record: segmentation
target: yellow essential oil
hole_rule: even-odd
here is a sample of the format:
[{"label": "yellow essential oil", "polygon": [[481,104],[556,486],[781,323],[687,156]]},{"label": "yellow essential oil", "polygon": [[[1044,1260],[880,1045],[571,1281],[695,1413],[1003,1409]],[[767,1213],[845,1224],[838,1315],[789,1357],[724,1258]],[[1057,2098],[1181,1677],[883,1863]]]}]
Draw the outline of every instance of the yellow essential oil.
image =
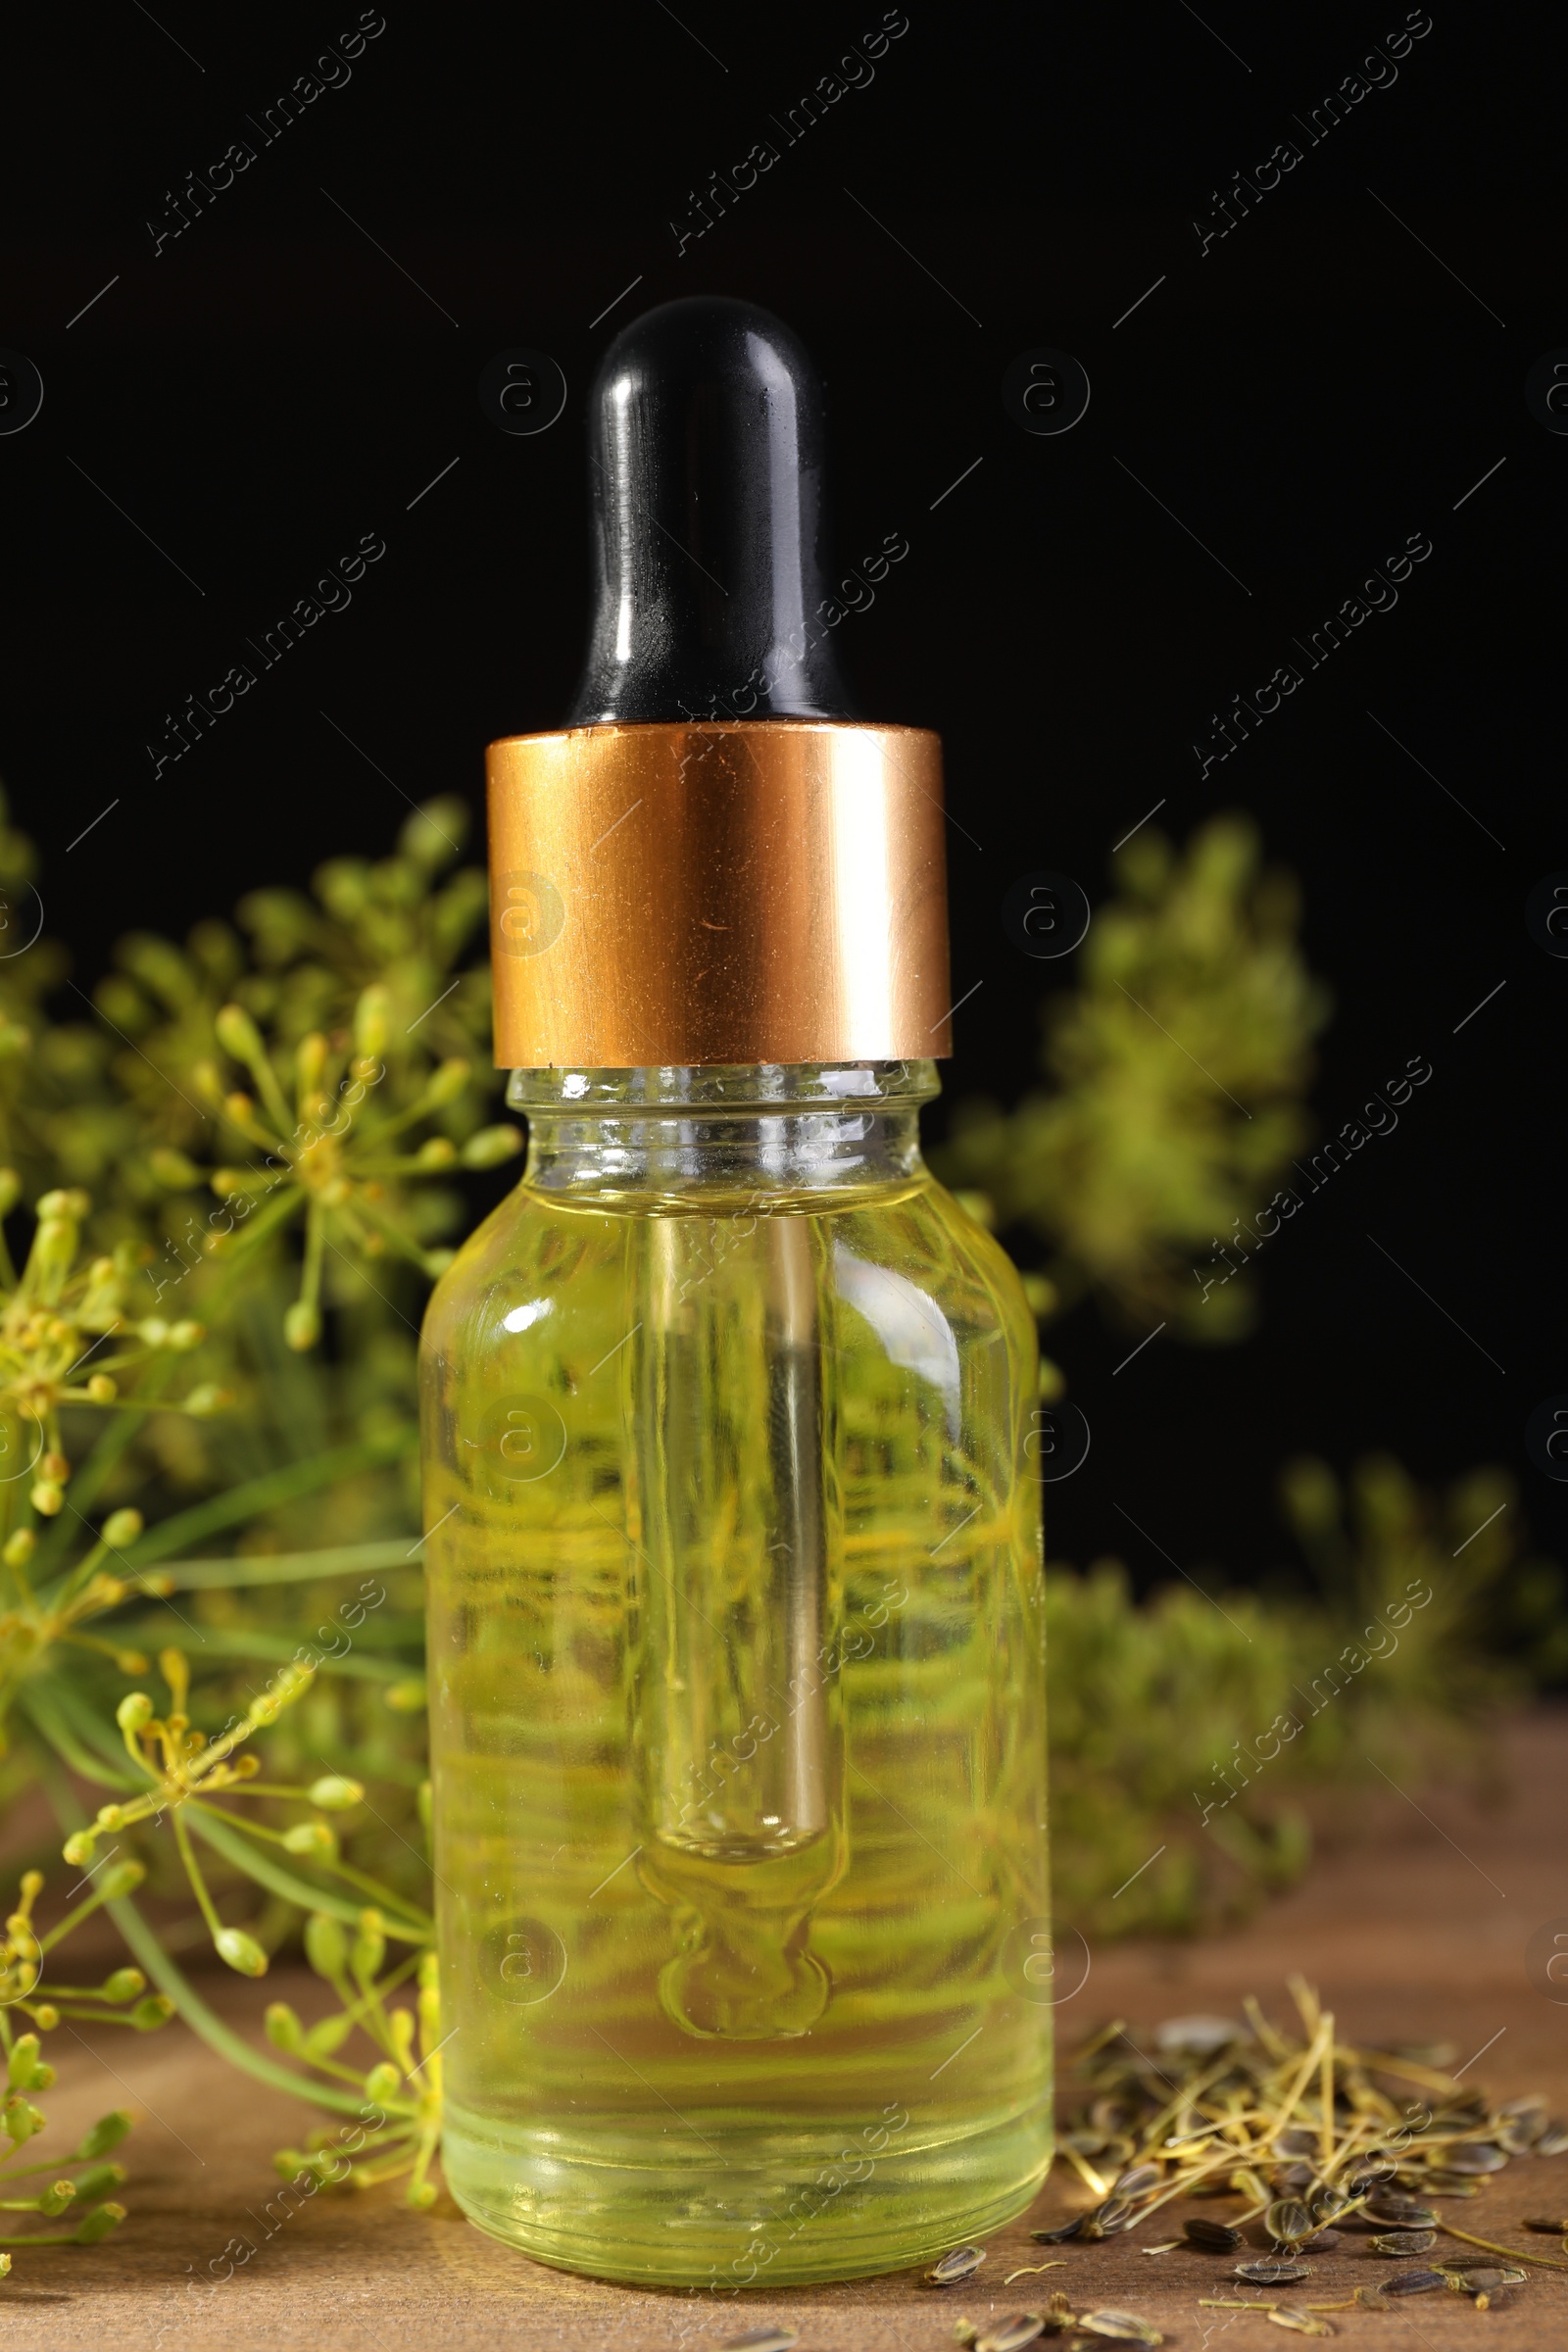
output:
[{"label": "yellow essential oil", "polygon": [[[495,1052],[529,1129],[526,1174],[438,1284],[421,1343],[433,1793],[450,2187],[478,2226],[541,2260],[604,2277],[717,2292],[867,2274],[930,2259],[1022,2210],[1051,2157],[1043,1615],[1033,1323],[1008,1259],[924,1170],[916,1122],[952,1042],[940,742],[929,730],[856,719],[838,672],[826,570],[821,389],[796,337],[755,305],[698,297],[647,313],[610,345],[589,400],[595,611],[586,664],[565,727],[503,739],[488,750]],[[861,563],[872,580],[909,551],[901,543]]]},{"label": "yellow essential oil", "polygon": [[[1050,2158],[1044,1673],[1039,1491],[1026,1450],[1035,1396],[1035,1332],[1010,1262],[921,1166],[914,1118],[935,1071],[918,1063],[857,1071],[724,1072],[729,1102],[696,1105],[688,1073],[550,1073],[513,1089],[531,1110],[529,1171],[438,1286],[424,1334],[430,1670],[450,2186],[473,2221],[541,2260],[622,2279],[726,2287],[839,2278],[912,2264],[998,2225],[1028,2202]],[[746,1079],[771,1086],[771,1102],[741,1107]]]}]

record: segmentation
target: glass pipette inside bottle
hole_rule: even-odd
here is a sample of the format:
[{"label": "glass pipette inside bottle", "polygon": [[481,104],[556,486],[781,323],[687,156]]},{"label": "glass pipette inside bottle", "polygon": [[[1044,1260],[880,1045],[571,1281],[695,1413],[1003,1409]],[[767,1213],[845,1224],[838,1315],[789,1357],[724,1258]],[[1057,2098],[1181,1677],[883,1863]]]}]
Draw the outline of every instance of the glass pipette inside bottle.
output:
[{"label": "glass pipette inside bottle", "polygon": [[646,1800],[643,1880],[676,1911],[680,1946],[660,1981],[666,2013],[691,2032],[753,2039],[805,2032],[825,2005],[829,1981],[808,1947],[810,1911],[844,1867],[843,1758],[833,1643],[836,1581],[829,1567],[829,1517],[835,1503],[823,1411],[820,1243],[808,1214],[658,1217],[647,1220],[642,1324],[632,1343],[633,1422],[638,1434],[634,1513],[640,1571],[636,1742]]}]

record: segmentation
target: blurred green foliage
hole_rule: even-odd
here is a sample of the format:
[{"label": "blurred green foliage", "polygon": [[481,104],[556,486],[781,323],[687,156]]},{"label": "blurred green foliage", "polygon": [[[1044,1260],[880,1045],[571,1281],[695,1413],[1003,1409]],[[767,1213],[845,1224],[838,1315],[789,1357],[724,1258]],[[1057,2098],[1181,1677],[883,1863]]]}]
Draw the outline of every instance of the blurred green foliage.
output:
[{"label": "blurred green foliage", "polygon": [[[1048,1570],[1055,1882],[1064,1918],[1094,1936],[1188,1931],[1234,1913],[1300,1874],[1312,1848],[1302,1789],[1368,1778],[1368,1751],[1398,1777],[1479,1749],[1467,1731],[1501,1699],[1568,1678],[1568,1611],[1561,1569],[1531,1556],[1511,1484],[1495,1470],[1462,1479],[1441,1504],[1420,1493],[1396,1463],[1372,1458],[1358,1465],[1346,1496],[1326,1464],[1298,1461],[1282,1479],[1282,1502],[1308,1573],[1206,1599],[1185,1583],[1136,1605],[1120,1562]],[[1297,894],[1290,878],[1263,869],[1254,827],[1236,815],[1210,819],[1179,854],[1155,829],[1143,830],[1112,859],[1117,893],[1097,911],[1079,956],[1078,986],[1044,1006],[1043,1086],[1008,1110],[988,1100],[959,1102],[937,1169],[1028,1260],[1024,1283],[1043,1328],[1094,1296],[1130,1331],[1161,1323],[1188,1341],[1236,1341],[1252,1325],[1258,1300],[1250,1272],[1205,1291],[1194,1272],[1241,1220],[1249,1226],[1311,1133],[1303,1100],[1330,999],[1298,954]],[[1431,1589],[1388,1651],[1352,1672],[1338,1664],[1412,1580]],[[1061,1395],[1066,1378],[1047,1355],[1042,1394]],[[1294,1707],[1298,1729],[1270,1732]]]},{"label": "blurred green foliage", "polygon": [[1275,1576],[1266,1592],[1227,1590],[1217,1575],[1166,1588],[1136,1606],[1120,1563],[1102,1559],[1084,1576],[1054,1566],[1048,1577],[1054,1881],[1063,1919],[1097,1939],[1135,1932],[1180,1933],[1235,1916],[1304,1870],[1313,1848],[1304,1792],[1327,1799],[1383,1772],[1404,1787],[1438,1771],[1476,1774],[1486,1761],[1481,1730],[1493,1709],[1568,1668],[1568,1617],[1557,1564],[1529,1555],[1512,1482],[1498,1470],[1472,1472],[1436,1502],[1388,1457],[1368,1457],[1344,1488],[1321,1460],[1296,1460],[1282,1478],[1282,1502],[1311,1578]]},{"label": "blurred green foliage", "polygon": [[[494,1119],[482,870],[458,864],[466,812],[438,801],[406,822],[393,857],[324,863],[311,892],[256,891],[227,923],[200,922],[182,944],[132,934],[89,1000],[53,945],[38,941],[0,964],[0,1215],[28,1246],[17,1270],[0,1239],[0,1802],[41,1784],[62,1826],[44,1844],[82,1885],[100,1871],[109,1914],[158,1990],[123,2022],[154,2023],[175,2010],[237,2065],[359,2120],[298,2161],[331,2180],[405,2178],[412,2202],[428,2203],[441,2095],[425,1836],[421,1575],[418,1561],[414,1356],[424,1293],[478,1204],[471,1191],[519,1151],[520,1132]],[[192,1945],[250,1978],[310,1920],[309,1951],[340,2004],[333,2018],[270,2053],[216,2018],[180,1963]],[[31,850],[0,813],[0,920],[24,934],[35,916]],[[19,2021],[45,2034],[69,2015],[20,1970],[0,1993],[0,2045],[17,2048]],[[153,1651],[171,1698],[161,1713],[145,1685]],[[25,1956],[36,1871],[14,1925]]]},{"label": "blurred green foliage", "polygon": [[1212,819],[1179,856],[1154,829],[1139,833],[1113,859],[1119,895],[1097,911],[1079,956],[1079,986],[1046,1004],[1043,1065],[1054,1086],[1028,1093],[1011,1112],[974,1099],[956,1107],[950,1144],[933,1157],[945,1180],[981,1196],[987,1220],[1049,1245],[1036,1295],[1048,1312],[1066,1311],[1092,1289],[1137,1328],[1164,1321],[1189,1340],[1236,1340],[1255,1314],[1255,1289],[1245,1276],[1217,1291],[1204,1310],[1193,1263],[1241,1217],[1251,1219],[1310,1132],[1301,1100],[1312,1073],[1311,1042],[1328,1017],[1328,994],[1308,973],[1296,946],[1297,895],[1289,878],[1260,870],[1256,832],[1244,818]]}]

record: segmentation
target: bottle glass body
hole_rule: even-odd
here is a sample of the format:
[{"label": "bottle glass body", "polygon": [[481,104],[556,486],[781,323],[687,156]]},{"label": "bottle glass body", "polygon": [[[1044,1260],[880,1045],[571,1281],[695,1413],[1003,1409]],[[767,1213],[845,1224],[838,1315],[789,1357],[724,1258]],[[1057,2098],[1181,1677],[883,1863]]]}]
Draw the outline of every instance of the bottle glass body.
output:
[{"label": "bottle glass body", "polygon": [[718,2289],[858,2275],[920,2261],[1022,2209],[1050,2162],[1051,2056],[1040,1489],[1029,1454],[1036,1392],[1035,1330],[1010,1262],[923,1168],[915,1126],[932,1065],[517,1073],[510,1098],[530,1119],[527,1172],[439,1283],[421,1346],[434,1822],[446,2043],[447,2179],[470,2219],[539,2259],[606,2277]]}]

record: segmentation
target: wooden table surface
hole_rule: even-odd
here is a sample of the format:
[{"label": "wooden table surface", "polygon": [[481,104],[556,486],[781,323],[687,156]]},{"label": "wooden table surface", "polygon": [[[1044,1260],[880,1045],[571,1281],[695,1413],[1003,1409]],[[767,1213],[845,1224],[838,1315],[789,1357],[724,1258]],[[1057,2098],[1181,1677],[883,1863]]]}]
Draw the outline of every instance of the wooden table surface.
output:
[{"label": "wooden table surface", "polygon": [[[798,2328],[803,2352],[950,2352],[960,2312],[981,2325],[1060,2285],[1081,2309],[1106,2304],[1137,2309],[1191,2352],[1230,2336],[1227,2352],[1267,2351],[1292,2339],[1255,2314],[1200,2310],[1199,2296],[1228,2293],[1226,2262],[1186,2252],[1147,2258],[1135,2240],[1037,2249],[1026,2232],[1085,2202],[1059,2167],[1030,2216],[994,2236],[980,2277],[955,2291],[935,2293],[908,2276],[715,2302],[574,2279],[536,2266],[481,2235],[445,2200],[428,2216],[410,2215],[389,2192],[314,2199],[211,2293],[190,2291],[236,2234],[260,2235],[254,2218],[275,2186],[270,2151],[301,2136],[301,2108],[233,2073],[176,2027],[149,2038],[99,2032],[74,2052],[64,2032],[50,2037],[62,2082],[48,2096],[54,2148],[109,2105],[130,2106],[140,2122],[124,2147],[130,2220],[100,2248],[16,2256],[17,2271],[0,2285],[0,2346],[197,2352],[309,2345],[316,2352],[519,2345],[703,2352],[766,2320]],[[1287,1975],[1304,1972],[1355,2041],[1451,2041],[1465,2058],[1492,2042],[1471,2078],[1501,2097],[1541,2088],[1568,2118],[1568,2012],[1531,1985],[1524,1952],[1533,1930],[1568,1914],[1568,1717],[1534,1717],[1506,1738],[1512,1785],[1501,1807],[1488,1811],[1453,1790],[1421,1791],[1422,1810],[1388,1789],[1349,1800],[1356,1842],[1323,1858],[1306,1884],[1231,1936],[1189,1944],[1116,1945],[1095,1952],[1087,1987],[1058,2013],[1068,2048],[1109,2015],[1146,2027],[1192,2010],[1232,2012],[1248,1990],[1283,2016]],[[1345,2340],[1417,2352],[1419,2346],[1568,2347],[1568,2274],[1543,2270],[1484,2314],[1446,2292],[1415,2298],[1396,2311],[1336,2314],[1332,2324]],[[1557,2243],[1517,2230],[1522,2214],[1568,2211],[1568,2157],[1518,2162],[1452,2216],[1482,2233],[1554,2255]],[[1318,2263],[1308,2293],[1323,2302],[1390,2270],[1352,2237]],[[270,1986],[218,1985],[229,2015],[258,2021],[263,1998],[292,1989],[281,1977]],[[1059,2254],[1065,2268],[1006,2288],[1007,2271]]]}]

